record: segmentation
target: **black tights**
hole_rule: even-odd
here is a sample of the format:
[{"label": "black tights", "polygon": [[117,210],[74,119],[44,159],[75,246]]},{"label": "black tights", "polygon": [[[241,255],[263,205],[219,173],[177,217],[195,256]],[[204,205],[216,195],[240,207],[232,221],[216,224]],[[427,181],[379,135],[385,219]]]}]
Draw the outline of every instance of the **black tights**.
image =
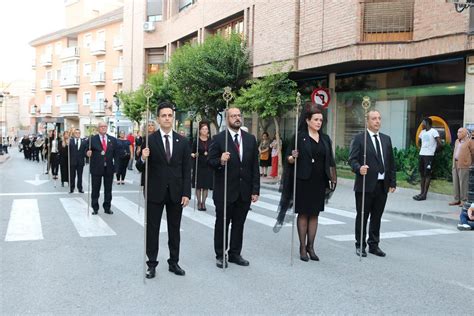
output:
[{"label": "black tights", "polygon": [[314,243],[317,231],[318,223],[318,216],[314,215],[312,216],[305,214],[298,214],[297,221],[297,226],[298,234],[300,242],[300,255],[305,256],[307,252],[314,254]]},{"label": "black tights", "polygon": [[196,196],[198,204],[198,208],[199,207],[205,208],[205,202],[207,198],[208,193],[208,189],[196,189]]}]

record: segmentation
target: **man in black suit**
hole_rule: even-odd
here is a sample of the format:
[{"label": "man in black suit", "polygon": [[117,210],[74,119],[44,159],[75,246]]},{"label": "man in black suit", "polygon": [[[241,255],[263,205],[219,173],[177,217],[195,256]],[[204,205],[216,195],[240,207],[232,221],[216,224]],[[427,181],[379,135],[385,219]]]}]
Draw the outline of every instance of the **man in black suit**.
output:
[{"label": "man in black suit", "polygon": [[113,176],[115,171],[115,163],[118,159],[117,141],[114,137],[107,135],[107,130],[108,126],[105,122],[101,122],[98,124],[99,134],[95,135],[90,138],[90,149],[87,150],[87,156],[90,157],[90,170],[92,182],[91,205],[93,209],[93,215],[97,215],[99,207],[98,198],[99,200],[102,177],[104,180],[104,199],[103,206],[105,214],[114,214],[111,209],[112,191]]},{"label": "man in black suit", "polygon": [[158,263],[157,258],[158,254],[160,225],[164,206],[166,206],[166,210],[168,230],[168,243],[170,255],[168,260],[169,271],[177,275],[184,276],[185,272],[178,264],[179,258],[180,236],[180,227],[183,208],[188,205],[191,194],[191,151],[187,140],[172,130],[173,116],[174,116],[173,107],[170,103],[164,102],[159,105],[157,111],[157,120],[160,126],[159,130],[149,135],[148,144],[144,143],[141,152],[141,158],[137,159],[136,166],[142,174],[145,170],[145,162],[148,158],[148,176],[146,249],[148,270],[145,278],[154,278],[156,267]]},{"label": "man in black suit", "polygon": [[[382,215],[385,207],[388,192],[393,193],[396,188],[396,171],[391,140],[389,136],[379,132],[381,125],[381,114],[376,110],[372,110],[367,113],[367,124],[366,163],[364,166],[364,132],[357,134],[353,139],[350,147],[349,162],[353,171],[356,175],[354,187],[357,213],[355,224],[356,253],[359,257],[362,250],[362,257],[368,256],[365,250],[366,244],[366,227],[368,218],[370,213],[370,218],[369,237],[367,243],[369,246],[369,252],[377,256],[384,257],[385,253],[379,248],[380,236],[380,227]],[[362,249],[360,238],[363,183],[363,176],[366,175],[365,194],[365,199]]]},{"label": "man in black suit", "polygon": [[80,193],[84,193],[82,184],[82,180],[83,170],[85,163],[85,157],[88,146],[86,140],[81,138],[81,133],[79,129],[75,129],[73,136],[69,141],[69,145],[70,173],[71,178],[70,185],[70,192],[68,193],[73,193],[75,188],[75,179],[76,173],[78,178],[77,181],[77,188]]},{"label": "man in black suit", "polygon": [[[228,130],[223,131],[214,137],[210,146],[208,163],[214,170],[214,187],[213,198],[216,210],[216,218],[214,234],[214,246],[217,259],[216,263],[217,267],[222,268],[228,263],[224,261],[223,245],[224,223],[223,217],[224,203],[224,174],[225,166],[227,162],[227,204],[226,227],[226,237],[225,244],[227,250],[228,240],[228,228],[231,221],[232,227],[230,237],[229,262],[235,263],[242,266],[248,266],[249,262],[241,256],[244,225],[251,203],[258,200],[260,184],[258,157],[258,148],[255,137],[241,129],[242,122],[241,111],[237,108],[229,108],[227,112],[227,122]],[[228,151],[225,150],[225,137],[228,137]]]}]

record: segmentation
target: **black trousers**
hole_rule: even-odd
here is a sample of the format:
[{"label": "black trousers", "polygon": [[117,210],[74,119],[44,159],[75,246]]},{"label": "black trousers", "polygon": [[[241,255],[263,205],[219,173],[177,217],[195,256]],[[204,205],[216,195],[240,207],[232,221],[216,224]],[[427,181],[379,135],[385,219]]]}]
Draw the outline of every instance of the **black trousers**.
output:
[{"label": "black trousers", "polygon": [[93,210],[98,211],[99,207],[98,198],[99,200],[102,177],[104,180],[104,199],[103,206],[104,210],[110,210],[111,206],[112,194],[112,190],[113,174],[109,175],[106,174],[102,175],[91,175],[92,182],[91,203]]},{"label": "black trousers", "polygon": [[[374,192],[366,192],[365,197],[365,205],[363,229],[363,247],[364,249],[368,243],[370,249],[371,248],[377,247],[380,241],[380,232],[381,220],[384,210],[387,198],[387,193],[384,189],[384,184],[383,180],[378,180]],[[357,215],[355,221],[355,230],[356,248],[360,247],[361,218],[362,202],[362,192],[355,192]],[[370,215],[369,237],[366,244],[366,228],[369,215]]]},{"label": "black trousers", "polygon": [[180,227],[182,215],[182,207],[180,203],[175,203],[170,200],[170,194],[168,189],[164,202],[160,203],[156,203],[148,200],[147,217],[147,229],[146,238],[147,244],[146,251],[148,259],[147,264],[150,267],[156,267],[158,263],[157,259],[159,247],[159,237],[161,220],[164,208],[166,205],[166,212],[168,233],[169,261],[171,263],[178,263],[179,259],[180,239]]},{"label": "black trousers", "polygon": [[[243,234],[245,221],[249,210],[251,201],[245,201],[240,197],[233,203],[228,203],[227,207],[225,237],[225,244],[227,249],[228,243],[229,224],[232,222],[232,226],[231,230],[230,239],[229,257],[235,256],[239,256],[241,253],[243,242]],[[224,230],[224,205],[223,201],[214,201],[216,212],[216,217],[214,233],[214,245],[216,256],[216,258],[223,258],[223,248],[224,242],[223,238]]]},{"label": "black trousers", "polygon": [[71,178],[70,185],[70,191],[73,191],[75,188],[76,180],[75,182],[76,173],[78,178],[77,181],[77,187],[79,191],[82,191],[83,189],[82,181],[83,171],[84,165],[74,165],[76,166],[71,166],[70,174]]},{"label": "black trousers", "polygon": [[123,180],[124,180],[126,175],[127,169],[128,164],[130,159],[128,158],[121,158],[119,161],[118,165],[118,169],[116,175],[118,181]]},{"label": "black trousers", "polygon": [[53,176],[57,176],[58,175],[59,161],[58,153],[51,153],[50,156],[50,165],[51,171]]}]

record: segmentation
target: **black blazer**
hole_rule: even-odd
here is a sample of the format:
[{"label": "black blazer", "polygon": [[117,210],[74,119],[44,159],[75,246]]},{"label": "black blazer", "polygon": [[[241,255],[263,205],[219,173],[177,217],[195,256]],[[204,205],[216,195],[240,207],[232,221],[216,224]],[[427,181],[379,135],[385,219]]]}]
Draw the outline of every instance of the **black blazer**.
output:
[{"label": "black blazer", "polygon": [[[148,160],[148,199],[153,202],[158,203],[163,203],[165,199],[168,187],[169,188],[171,201],[175,203],[180,203],[183,196],[191,198],[191,155],[189,143],[186,138],[173,131],[173,145],[172,154],[169,164],[167,161],[164,146],[160,130],[159,130],[149,136],[149,145],[147,145],[144,138],[143,140],[142,150],[148,146],[150,153]],[[141,159],[137,159],[136,166],[138,170],[144,174],[145,168],[145,163]]]},{"label": "black blazer", "polygon": [[101,154],[102,150],[102,145],[101,140],[99,136],[101,134],[98,134],[91,137],[91,145],[90,145],[92,153],[90,165],[91,174],[99,176],[106,175],[112,175],[115,171],[115,161],[118,161],[118,153],[117,142],[116,138],[106,134],[107,140],[107,149],[104,156]]},{"label": "black blazer", "polygon": [[84,166],[85,162],[86,152],[88,148],[88,143],[87,139],[83,138],[81,138],[81,143],[79,148],[79,150],[75,144],[75,138],[71,138],[69,142],[69,151],[70,165],[73,166]]},{"label": "black blazer", "polygon": [[[298,148],[297,146],[299,152],[297,166],[297,178],[301,179],[306,180],[310,178],[313,166],[312,165],[312,159],[311,140],[309,134],[307,130],[303,130],[298,133]],[[320,140],[325,148],[326,155],[325,156],[325,172],[329,181],[336,182],[337,182],[336,176],[334,155],[332,149],[332,144],[331,140],[328,135],[320,132]],[[288,150],[286,157],[290,156],[292,148],[290,147]],[[327,186],[330,186],[328,181]],[[294,145],[294,139],[293,142]]]},{"label": "black blazer", "polygon": [[225,152],[225,135],[228,134],[228,150],[230,153],[227,170],[228,175],[227,188],[227,203],[235,202],[241,194],[243,201],[251,201],[251,195],[259,195],[260,185],[259,165],[258,156],[258,148],[256,140],[254,136],[241,130],[243,151],[242,161],[240,161],[237,149],[230,134],[225,130],[214,136],[209,149],[208,164],[214,169],[214,188],[213,197],[214,201],[224,202],[224,167],[220,161],[222,153]]},{"label": "black blazer", "polygon": [[[359,173],[360,168],[363,164],[364,140],[364,134],[363,132],[356,135],[353,139],[350,146],[349,161],[352,171],[356,174],[354,186],[354,191],[358,192],[362,192],[363,180],[363,176]],[[378,133],[379,135],[383,154],[385,175],[384,180],[385,193],[391,187],[396,188],[396,172],[392,144],[389,136],[382,133]],[[378,175],[377,167],[378,163],[377,154],[369,133],[367,133],[366,163],[369,167],[366,177],[366,192],[373,192],[377,183]]]}]

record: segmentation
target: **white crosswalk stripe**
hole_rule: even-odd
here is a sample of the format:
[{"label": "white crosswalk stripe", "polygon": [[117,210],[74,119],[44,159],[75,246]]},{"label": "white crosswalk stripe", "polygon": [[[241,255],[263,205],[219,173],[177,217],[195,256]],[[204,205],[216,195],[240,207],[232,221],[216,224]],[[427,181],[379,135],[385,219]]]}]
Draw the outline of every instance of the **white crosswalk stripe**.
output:
[{"label": "white crosswalk stripe", "polygon": [[42,229],[38,204],[36,199],[15,199],[13,202],[8,225],[5,241],[18,241],[39,240],[43,239]]},{"label": "white crosswalk stripe", "polygon": [[112,236],[117,235],[100,216],[87,214],[87,203],[81,198],[60,198],[61,203],[76,229],[81,237],[91,237],[108,236]]},{"label": "white crosswalk stripe", "polygon": [[[138,213],[138,204],[135,203],[126,198],[121,196],[117,196],[112,199],[112,205],[123,213],[130,218],[143,227],[144,225],[144,208],[140,206],[140,210]],[[161,220],[160,229],[160,233],[167,232],[167,223],[165,220]]]},{"label": "white crosswalk stripe", "polygon": [[[403,231],[393,232],[389,232],[381,233],[380,236],[381,239],[402,238],[410,237],[425,236],[439,235],[450,234],[455,234],[459,231],[444,229],[428,229],[426,230]],[[354,234],[349,234],[345,235],[335,235],[325,236],[326,238],[338,241],[354,241],[355,237]]]}]

